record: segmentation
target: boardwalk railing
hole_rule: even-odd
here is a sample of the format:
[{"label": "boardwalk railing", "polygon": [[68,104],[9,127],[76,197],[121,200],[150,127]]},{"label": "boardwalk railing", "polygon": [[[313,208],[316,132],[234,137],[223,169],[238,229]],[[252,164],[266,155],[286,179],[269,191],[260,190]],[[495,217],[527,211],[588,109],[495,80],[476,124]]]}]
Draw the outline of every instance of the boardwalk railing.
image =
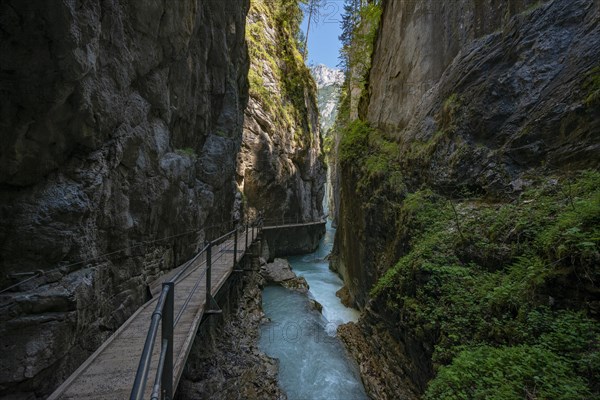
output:
[{"label": "boardwalk railing", "polygon": [[[239,226],[216,239],[211,241],[186,264],[179,273],[163,284],[161,294],[151,318],[151,323],[147,335],[129,400],[139,400],[143,399],[150,369],[153,349],[156,341],[159,325],[162,325],[162,339],[160,355],[151,397],[152,400],[171,400],[173,396],[173,330],[190,301],[202,278],[206,276],[206,292],[205,313],[220,312],[213,309],[214,301],[211,290],[211,271],[213,262],[212,247],[221,245],[233,236],[233,270],[237,264],[238,244],[238,234],[245,229],[245,245],[244,254],[248,249],[248,243],[252,244],[263,225],[263,219],[257,219],[252,224],[248,223],[243,226]],[[174,316],[174,297],[175,283],[184,273],[202,254],[206,254],[206,265],[205,270],[188,296],[182,308],[175,319]]]},{"label": "boardwalk railing", "polygon": [[294,217],[269,218],[263,220],[263,226],[266,227],[284,226],[289,225],[314,224],[319,223],[326,222],[328,215],[326,214],[315,220],[309,221],[306,220],[302,217],[298,215]]},{"label": "boardwalk railing", "polygon": [[156,377],[151,397],[152,400],[167,399],[172,399],[173,393],[173,325],[174,303],[174,282],[165,282],[158,302],[155,310],[151,318],[151,324],[146,339],[130,398],[132,400],[142,400],[150,367],[152,352],[156,339],[159,325],[162,320],[162,342],[160,355]]}]

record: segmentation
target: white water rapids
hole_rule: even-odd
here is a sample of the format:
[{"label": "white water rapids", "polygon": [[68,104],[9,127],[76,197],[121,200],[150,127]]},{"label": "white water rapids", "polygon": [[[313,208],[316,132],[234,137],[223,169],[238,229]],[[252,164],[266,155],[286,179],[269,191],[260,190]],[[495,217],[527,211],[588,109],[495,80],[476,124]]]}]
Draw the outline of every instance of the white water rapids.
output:
[{"label": "white water rapids", "polygon": [[308,296],[280,287],[266,287],[263,293],[263,310],[271,322],[263,325],[261,329],[260,347],[266,354],[279,360],[279,384],[290,400],[305,400],[312,399],[342,400],[367,399],[354,361],[348,357],[342,344],[336,336],[336,329],[339,324],[358,320],[358,311],[344,307],[334,293],[342,287],[342,281],[336,274],[329,270],[326,258],[332,250],[334,231],[328,222],[326,234],[316,252],[307,255],[288,258],[295,273],[305,278],[310,286],[309,296],[313,298],[323,306],[322,315],[312,308]]}]

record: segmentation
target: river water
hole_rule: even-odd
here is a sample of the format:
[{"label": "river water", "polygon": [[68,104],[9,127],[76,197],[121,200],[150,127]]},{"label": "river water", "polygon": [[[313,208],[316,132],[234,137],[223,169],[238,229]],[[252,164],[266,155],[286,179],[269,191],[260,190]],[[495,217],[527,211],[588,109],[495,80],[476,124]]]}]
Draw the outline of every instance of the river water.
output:
[{"label": "river water", "polygon": [[332,250],[334,231],[328,222],[326,234],[316,252],[307,255],[288,258],[296,274],[305,278],[310,286],[309,297],[319,302],[323,307],[322,314],[313,308],[307,296],[278,286],[266,287],[263,292],[263,309],[270,321],[261,327],[260,347],[263,352],[279,360],[279,384],[290,400],[324,399],[331,400],[367,399],[355,362],[348,357],[342,344],[336,336],[336,329],[339,324],[358,320],[358,311],[344,307],[334,293],[344,285],[340,278],[329,270],[326,258]]}]

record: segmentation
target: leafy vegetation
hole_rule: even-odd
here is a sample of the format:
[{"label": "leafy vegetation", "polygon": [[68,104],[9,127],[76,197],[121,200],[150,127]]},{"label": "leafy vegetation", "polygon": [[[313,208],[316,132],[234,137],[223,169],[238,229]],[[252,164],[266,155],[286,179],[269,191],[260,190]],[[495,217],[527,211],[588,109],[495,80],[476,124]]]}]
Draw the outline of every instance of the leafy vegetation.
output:
[{"label": "leafy vegetation", "polygon": [[409,246],[404,254],[373,288],[371,295],[382,300],[389,310],[396,310],[405,329],[418,339],[433,346],[432,359],[437,372],[426,393],[427,399],[503,399],[522,398],[583,399],[599,393],[595,381],[600,371],[600,326],[580,306],[594,298],[600,277],[600,172],[585,172],[572,181],[547,181],[526,192],[511,204],[490,204],[474,199],[460,201],[456,204],[428,190],[421,190],[406,196],[397,215],[398,236],[406,238]]},{"label": "leafy vegetation", "polygon": [[405,188],[396,158],[399,152],[397,144],[384,136],[380,131],[373,129],[367,124],[360,120],[355,120],[347,125],[342,132],[338,152],[338,160],[342,166],[358,166],[360,170],[358,175],[361,177],[358,183],[358,190],[364,190],[372,195],[378,195],[369,190],[382,183],[382,189],[389,190],[400,195],[404,192]]},{"label": "leafy vegetation", "polygon": [[340,37],[342,44],[342,48],[340,52],[340,64],[344,69],[353,71],[352,76],[357,78],[364,83],[364,79],[370,68],[371,62],[371,56],[380,21],[382,11],[380,1],[375,1],[367,3],[356,0],[347,0],[344,9],[345,12],[342,18],[342,34]]},{"label": "leafy vegetation", "polygon": [[517,345],[499,347],[481,346],[461,352],[453,361],[451,366],[442,369],[427,391],[426,399],[480,399],[485,400],[498,399],[544,399],[567,400],[588,398],[591,394],[584,381],[573,372],[568,362],[554,353],[540,346]]}]

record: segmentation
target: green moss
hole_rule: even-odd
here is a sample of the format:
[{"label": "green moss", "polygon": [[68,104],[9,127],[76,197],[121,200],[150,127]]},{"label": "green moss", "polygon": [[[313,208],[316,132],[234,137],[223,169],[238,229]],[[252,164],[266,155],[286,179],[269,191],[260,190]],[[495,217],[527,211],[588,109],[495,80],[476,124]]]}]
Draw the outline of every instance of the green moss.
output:
[{"label": "green moss", "polygon": [[[409,245],[403,256],[390,268],[371,290],[371,296],[382,301],[390,311],[399,314],[404,329],[419,340],[435,346],[431,361],[440,369],[428,392],[429,398],[483,398],[496,390],[507,398],[532,388],[531,374],[539,377],[538,390],[553,399],[552,387],[579,398],[597,389],[593,384],[595,376],[600,372],[599,331],[597,322],[590,319],[585,312],[575,312],[565,308],[571,303],[560,301],[548,307],[549,299],[565,298],[564,290],[577,290],[580,297],[597,290],[600,279],[600,173],[588,170],[572,181],[542,182],[510,204],[489,204],[479,200],[459,201],[454,205],[447,199],[428,190],[408,194],[398,210],[396,224],[398,228],[397,236]],[[471,379],[479,380],[501,364],[501,377],[492,376],[475,385]],[[528,364],[533,356],[543,357],[549,368],[539,370],[541,364]],[[473,369],[470,363],[481,364],[483,369]],[[565,289],[566,281],[578,288]],[[492,349],[483,353],[479,348]],[[512,376],[507,382],[502,376]]]},{"label": "green moss", "polygon": [[177,149],[174,151],[178,154],[193,158],[197,157],[197,155],[194,149],[189,147],[186,148],[178,149]]},{"label": "green moss", "polygon": [[338,150],[338,159],[342,166],[353,167],[358,178],[357,190],[367,196],[377,197],[380,192],[371,190],[379,185],[384,190],[401,195],[406,190],[397,161],[399,150],[397,143],[389,140],[378,130],[372,128],[366,123],[360,120],[355,120],[347,125],[341,132],[341,138]]},{"label": "green moss", "polygon": [[590,71],[587,75],[586,79],[584,83],[584,90],[588,93],[586,99],[585,97],[584,103],[588,106],[598,105],[600,102],[600,66],[597,66]]},{"label": "green moss", "polygon": [[544,3],[545,2],[541,0],[537,0],[539,1],[534,2],[525,9],[522,13],[522,14],[527,15],[540,8]]},{"label": "green moss", "polygon": [[455,93],[453,93],[444,101],[440,115],[441,117],[441,125],[445,131],[452,132],[456,129],[456,121],[460,108],[462,104],[462,99]]},{"label": "green moss", "polygon": [[350,123],[342,132],[339,146],[338,159],[342,164],[347,163],[354,163],[362,158],[366,154],[368,147],[368,137],[371,130],[368,124],[360,120],[357,120]]}]

